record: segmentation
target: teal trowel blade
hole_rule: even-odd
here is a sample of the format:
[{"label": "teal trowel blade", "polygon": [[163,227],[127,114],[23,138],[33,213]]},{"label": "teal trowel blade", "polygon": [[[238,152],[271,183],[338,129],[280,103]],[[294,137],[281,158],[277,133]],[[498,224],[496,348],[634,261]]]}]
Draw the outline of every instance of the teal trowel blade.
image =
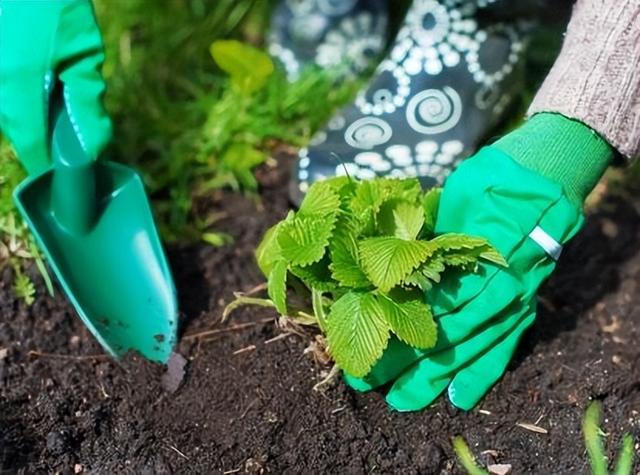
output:
[{"label": "teal trowel blade", "polygon": [[133,170],[116,162],[95,162],[96,219],[91,228],[84,232],[70,232],[57,222],[52,203],[52,185],[54,169],[34,178],[28,178],[14,191],[14,199],[67,296],[86,325],[108,352],[118,357],[131,349],[152,360],[166,362],[176,341],[177,325],[177,311],[176,294],[170,270],[155,227],[151,211],[141,179]]}]

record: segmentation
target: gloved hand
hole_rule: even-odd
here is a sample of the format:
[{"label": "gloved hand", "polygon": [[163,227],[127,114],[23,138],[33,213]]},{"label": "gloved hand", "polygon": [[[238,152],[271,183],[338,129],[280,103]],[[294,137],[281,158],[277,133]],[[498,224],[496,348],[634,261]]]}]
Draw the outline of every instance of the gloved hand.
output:
[{"label": "gloved hand", "polygon": [[30,175],[38,175],[49,168],[49,102],[51,93],[58,80],[63,90],[66,107],[82,146],[89,157],[96,159],[111,137],[111,124],[101,102],[105,87],[100,71],[104,57],[101,37],[90,0],[5,0],[0,3],[0,130],[9,138],[17,152],[19,159]]},{"label": "gloved hand", "polygon": [[583,225],[582,203],[612,159],[612,151],[608,144],[584,125],[556,114],[535,115],[522,127],[463,163],[446,182],[441,198],[435,233],[459,232],[487,238],[505,257],[510,266],[503,268],[484,262],[477,273],[460,276],[450,274],[426,294],[438,323],[439,333],[436,348],[427,351],[414,349],[397,340],[392,340],[382,358],[364,379],[344,375],[347,383],[362,392],[394,381],[386,397],[388,403],[398,411],[418,410],[430,404],[447,388],[450,401],[461,409],[470,410],[502,376],[522,335],[535,319],[537,290],[553,271],[563,245],[576,234]]}]

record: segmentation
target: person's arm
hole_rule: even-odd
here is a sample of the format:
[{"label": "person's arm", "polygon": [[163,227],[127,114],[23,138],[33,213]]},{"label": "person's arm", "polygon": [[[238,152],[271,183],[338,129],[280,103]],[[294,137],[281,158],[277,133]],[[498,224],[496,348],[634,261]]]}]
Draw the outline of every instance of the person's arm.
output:
[{"label": "person's arm", "polygon": [[530,106],[528,113],[529,119],[522,127],[493,144],[528,168],[563,185],[570,199],[581,206],[587,195],[595,186],[616,153],[629,161],[637,157],[640,152],[640,0],[578,0],[575,5],[561,52]]},{"label": "person's arm", "polygon": [[555,112],[583,123],[595,131],[625,158],[632,159],[640,155],[640,0],[576,0],[561,52],[527,112],[529,116],[542,112]]},{"label": "person's arm", "polygon": [[445,390],[454,406],[470,410],[502,376],[524,332],[535,321],[537,289],[553,271],[563,246],[579,231],[584,221],[582,211],[584,200],[611,162],[616,152],[630,160],[639,154],[640,145],[640,0],[577,0],[561,53],[530,108],[528,122],[461,164],[444,185],[435,232],[461,232],[486,238],[506,257],[509,267],[499,269],[483,263],[480,273],[450,279],[446,277],[427,294],[438,322],[439,342],[433,351],[420,352],[400,342],[392,342],[380,361],[363,380],[346,375],[346,382],[358,390],[367,390],[394,381],[385,399],[393,408],[403,411],[421,409],[430,404]]}]

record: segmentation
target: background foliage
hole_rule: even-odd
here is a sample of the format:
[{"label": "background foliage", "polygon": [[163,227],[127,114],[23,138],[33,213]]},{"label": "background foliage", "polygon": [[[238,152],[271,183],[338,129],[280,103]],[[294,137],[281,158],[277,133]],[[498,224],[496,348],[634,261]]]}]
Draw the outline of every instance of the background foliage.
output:
[{"label": "background foliage", "polygon": [[268,75],[259,87],[245,90],[233,87],[233,78],[217,66],[211,55],[211,43],[222,38],[237,38],[248,44],[263,45],[269,14],[270,2],[249,0],[222,0],[206,2],[202,0],[128,1],[96,0],[96,9],[104,34],[107,59],[104,72],[108,85],[107,105],[116,125],[116,138],[111,152],[113,157],[132,164],[143,171],[166,239],[197,239],[207,224],[192,214],[194,200],[215,188],[226,187],[255,191],[256,185],[250,170],[263,161],[274,143],[283,142],[299,145],[309,139],[311,133],[323,123],[336,106],[347,101],[355,91],[355,84],[341,84],[337,88],[329,73],[309,70],[297,83],[289,84],[279,69]]},{"label": "background foliage", "polygon": [[[245,44],[263,47],[273,1],[258,0],[93,0],[103,34],[106,52],[104,75],[108,85],[106,105],[116,125],[114,141],[107,153],[109,158],[131,164],[141,171],[150,193],[164,239],[170,242],[204,239],[217,245],[228,242],[215,233],[215,223],[195,205],[216,189],[225,187],[249,193],[257,191],[252,170],[267,159],[277,144],[304,145],[337,107],[349,101],[366,78],[348,82],[337,82],[328,71],[307,70],[296,83],[288,83],[278,65],[259,88],[248,91],[233,86],[233,77],[216,65],[211,52],[211,43],[221,39],[237,39]],[[16,281],[20,294],[33,295],[32,286],[22,271],[24,260],[35,260],[44,269],[34,246],[13,207],[11,191],[24,175],[7,142],[0,138],[0,266],[12,265],[19,277]],[[522,103],[514,112],[513,117],[521,117],[527,102],[554,57],[561,40],[562,22],[550,26],[547,21],[534,40]],[[392,23],[399,23],[409,1],[392,2]],[[516,125],[518,118],[504,124],[507,128]]]}]

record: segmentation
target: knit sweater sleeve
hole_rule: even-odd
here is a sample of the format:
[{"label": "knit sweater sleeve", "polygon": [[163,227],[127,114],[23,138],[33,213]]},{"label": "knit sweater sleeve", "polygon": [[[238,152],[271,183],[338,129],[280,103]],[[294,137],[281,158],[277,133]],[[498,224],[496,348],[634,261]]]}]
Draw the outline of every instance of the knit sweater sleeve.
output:
[{"label": "knit sweater sleeve", "polygon": [[640,156],[640,0],[576,0],[567,30],[562,50],[529,109],[528,116],[540,112],[556,112],[585,124],[600,134],[621,154],[629,160]]}]

